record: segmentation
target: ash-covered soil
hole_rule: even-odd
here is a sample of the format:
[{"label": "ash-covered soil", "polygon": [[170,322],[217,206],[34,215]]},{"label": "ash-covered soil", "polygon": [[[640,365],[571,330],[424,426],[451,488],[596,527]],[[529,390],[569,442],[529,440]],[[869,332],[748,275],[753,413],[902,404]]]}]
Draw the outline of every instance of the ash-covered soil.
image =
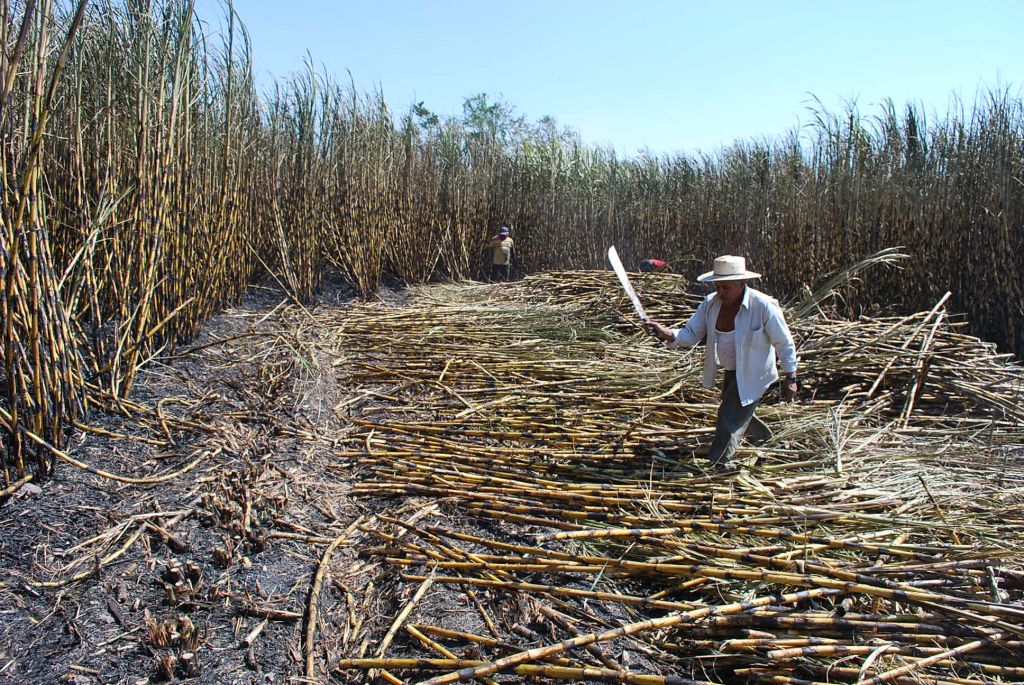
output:
[{"label": "ash-covered soil", "polygon": [[[108,434],[79,431],[66,452],[96,469],[138,479],[176,473],[198,459],[196,467],[162,483],[123,483],[59,462],[54,479],[23,489],[0,508],[0,648],[0,681],[13,683],[142,683],[146,682],[259,683],[301,682],[304,659],[304,614],[313,577],[326,546],[319,538],[335,538],[375,504],[350,500],[351,471],[331,458],[331,448],[347,431],[332,409],[344,395],[330,368],[337,355],[315,343],[315,333],[301,325],[305,313],[273,288],[254,287],[243,303],[212,319],[200,338],[151,364],[139,377],[123,413],[93,410],[86,423]],[[331,557],[331,580],[320,593],[320,613],[330,621],[336,603],[358,595],[369,578],[358,570],[355,546],[340,545]],[[343,311],[351,297],[337,286],[313,308]],[[367,607],[368,617],[389,607]]]}]

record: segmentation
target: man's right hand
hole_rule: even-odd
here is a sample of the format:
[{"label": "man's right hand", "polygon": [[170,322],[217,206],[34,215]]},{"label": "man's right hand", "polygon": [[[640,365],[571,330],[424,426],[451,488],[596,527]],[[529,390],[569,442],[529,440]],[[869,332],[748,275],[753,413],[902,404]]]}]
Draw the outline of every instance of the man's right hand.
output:
[{"label": "man's right hand", "polygon": [[643,328],[648,334],[652,335],[662,342],[670,342],[674,337],[672,331],[663,325],[653,320],[649,320],[643,324]]}]

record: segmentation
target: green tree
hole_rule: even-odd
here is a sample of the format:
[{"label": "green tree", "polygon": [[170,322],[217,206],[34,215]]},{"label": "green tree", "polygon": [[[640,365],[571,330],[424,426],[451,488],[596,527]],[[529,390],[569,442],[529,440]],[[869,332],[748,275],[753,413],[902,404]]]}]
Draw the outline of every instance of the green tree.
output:
[{"label": "green tree", "polygon": [[492,101],[490,96],[484,92],[465,98],[463,105],[463,114],[461,122],[465,128],[468,136],[472,139],[496,143],[506,149],[516,144],[529,131],[529,126],[524,116],[516,113],[514,106],[506,102],[499,96]]}]

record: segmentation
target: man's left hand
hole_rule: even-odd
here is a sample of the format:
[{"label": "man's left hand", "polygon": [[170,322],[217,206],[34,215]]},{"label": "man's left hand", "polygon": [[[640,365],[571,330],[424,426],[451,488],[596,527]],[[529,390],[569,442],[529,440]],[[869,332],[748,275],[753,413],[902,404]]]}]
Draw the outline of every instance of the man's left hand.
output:
[{"label": "man's left hand", "polygon": [[795,376],[787,376],[782,379],[781,390],[781,397],[783,402],[790,402],[795,400],[797,396],[799,387],[798,382]]}]

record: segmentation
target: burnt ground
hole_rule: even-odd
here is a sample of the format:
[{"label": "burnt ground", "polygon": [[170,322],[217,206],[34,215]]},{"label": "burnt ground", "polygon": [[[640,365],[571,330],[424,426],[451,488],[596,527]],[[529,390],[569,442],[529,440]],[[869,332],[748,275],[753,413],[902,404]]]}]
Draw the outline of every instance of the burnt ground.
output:
[{"label": "burnt ground", "polygon": [[[53,479],[18,492],[0,510],[0,683],[143,683],[148,682],[257,683],[302,682],[304,620],[311,584],[326,543],[381,504],[350,499],[352,472],[330,454],[347,429],[331,410],[346,392],[333,381],[331,353],[295,335],[292,318],[304,316],[273,288],[253,287],[243,303],[213,318],[198,339],[152,364],[139,377],[124,412],[93,410],[87,424],[108,434],[81,431],[68,443],[67,453],[97,469],[140,479],[174,473],[201,457],[197,467],[165,482],[137,484],[118,482],[61,462]],[[363,626],[338,627],[332,623],[351,614],[364,623],[387,619],[391,606],[345,606],[362,601],[371,576],[357,559],[357,546],[342,543],[332,555],[330,580],[320,592],[321,655],[360,632]],[[315,307],[343,311],[350,296],[337,284]]]}]

